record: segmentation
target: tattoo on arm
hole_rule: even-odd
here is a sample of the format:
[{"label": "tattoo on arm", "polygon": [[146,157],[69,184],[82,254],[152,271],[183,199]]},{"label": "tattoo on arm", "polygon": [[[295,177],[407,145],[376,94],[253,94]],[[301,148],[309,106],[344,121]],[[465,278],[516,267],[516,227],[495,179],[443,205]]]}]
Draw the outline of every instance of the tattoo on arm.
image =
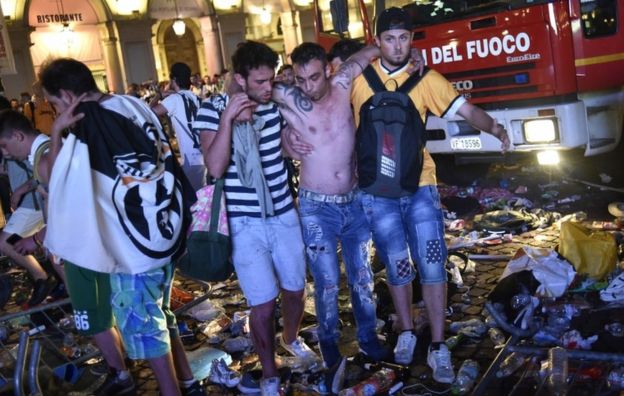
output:
[{"label": "tattoo on arm", "polygon": [[313,107],[313,104],[310,98],[305,95],[302,90],[298,87],[294,86],[289,86],[286,90],[285,94],[291,96],[293,99],[294,105],[297,110],[303,113],[306,113],[311,111]]},{"label": "tattoo on arm", "polygon": [[337,70],[333,78],[335,83],[342,88],[346,90],[350,89],[351,84],[354,76],[359,74],[364,68],[360,63],[352,59],[348,59],[348,60],[342,63]]}]

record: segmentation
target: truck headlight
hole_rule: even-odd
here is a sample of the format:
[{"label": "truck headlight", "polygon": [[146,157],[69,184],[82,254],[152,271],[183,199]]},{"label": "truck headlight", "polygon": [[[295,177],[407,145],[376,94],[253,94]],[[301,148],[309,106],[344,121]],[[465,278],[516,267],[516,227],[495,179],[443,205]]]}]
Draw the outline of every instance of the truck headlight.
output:
[{"label": "truck headlight", "polygon": [[558,126],[555,118],[539,118],[541,119],[536,119],[524,121],[522,127],[525,140],[528,143],[550,143],[558,140]]}]

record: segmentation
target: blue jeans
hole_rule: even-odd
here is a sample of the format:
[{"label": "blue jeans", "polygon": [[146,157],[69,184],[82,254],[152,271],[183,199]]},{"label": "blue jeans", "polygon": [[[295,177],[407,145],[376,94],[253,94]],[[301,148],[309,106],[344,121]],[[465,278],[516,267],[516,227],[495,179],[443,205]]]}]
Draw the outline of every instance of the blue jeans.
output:
[{"label": "blue jeans", "polygon": [[338,325],[338,295],[340,279],[340,271],[337,253],[337,243],[341,242],[342,252],[353,309],[357,325],[357,336],[361,346],[377,341],[376,334],[376,305],[373,294],[373,276],[370,265],[370,231],[361,207],[360,192],[350,193],[348,203],[341,200],[345,195],[330,195],[320,194],[300,189],[299,195],[300,215],[303,231],[303,235],[308,261],[315,283],[315,303],[319,326],[318,335],[324,360],[330,367],[339,355],[337,344],[339,338]]},{"label": "blue jeans", "polygon": [[373,234],[373,238],[377,251],[385,265],[389,284],[395,286],[400,286],[410,283],[415,277],[414,267],[410,260],[410,256],[417,266],[422,284],[446,283],[447,279],[445,268],[447,250],[444,239],[444,227],[439,195],[436,185],[420,186],[413,195],[399,198],[386,198],[363,193],[362,202],[365,213]]}]

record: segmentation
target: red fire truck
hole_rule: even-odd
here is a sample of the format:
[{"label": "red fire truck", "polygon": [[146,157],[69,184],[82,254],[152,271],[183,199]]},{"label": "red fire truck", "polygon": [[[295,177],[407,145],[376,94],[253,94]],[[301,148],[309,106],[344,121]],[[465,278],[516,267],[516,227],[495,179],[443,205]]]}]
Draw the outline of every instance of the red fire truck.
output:
[{"label": "red fire truck", "polygon": [[[533,151],[555,153],[563,149],[582,148],[586,157],[615,149],[621,139],[624,123],[624,0],[410,0],[399,3],[375,4],[380,7],[401,6],[412,15],[414,23],[413,46],[420,49],[428,65],[445,75],[459,92],[484,109],[506,127],[512,140],[512,151]],[[372,40],[373,5],[363,0],[332,0],[331,5],[323,0],[315,0],[318,42],[328,47],[341,36],[360,37],[367,42]],[[500,150],[500,143],[490,135],[476,130],[460,119],[449,121],[431,116],[427,120],[429,135],[427,146],[430,152],[452,154],[456,157],[483,158]]]}]

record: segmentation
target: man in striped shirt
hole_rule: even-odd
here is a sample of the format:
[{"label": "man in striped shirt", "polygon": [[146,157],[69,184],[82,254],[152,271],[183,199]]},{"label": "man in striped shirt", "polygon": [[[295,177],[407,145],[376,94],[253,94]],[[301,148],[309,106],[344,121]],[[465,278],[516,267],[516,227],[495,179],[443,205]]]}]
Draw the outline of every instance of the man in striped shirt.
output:
[{"label": "man in striped shirt", "polygon": [[[265,44],[250,41],[240,44],[232,58],[234,80],[244,91],[230,95],[217,95],[203,102],[193,127],[200,132],[201,144],[206,166],[211,177],[216,178],[225,177],[226,202],[233,247],[232,258],[241,287],[251,307],[250,323],[253,343],[262,363],[263,377],[260,384],[262,395],[277,395],[279,391],[279,379],[275,361],[274,314],[277,296],[281,293],[284,327],[280,343],[291,354],[307,359],[318,359],[297,334],[303,311],[303,298],[305,282],[305,264],[304,247],[299,219],[287,184],[287,173],[282,155],[281,133],[284,123],[276,104],[271,101],[273,82],[278,55]],[[258,146],[245,151],[241,140]],[[255,126],[241,131],[243,121],[248,121]],[[248,166],[255,160],[259,165],[255,168]]]}]

